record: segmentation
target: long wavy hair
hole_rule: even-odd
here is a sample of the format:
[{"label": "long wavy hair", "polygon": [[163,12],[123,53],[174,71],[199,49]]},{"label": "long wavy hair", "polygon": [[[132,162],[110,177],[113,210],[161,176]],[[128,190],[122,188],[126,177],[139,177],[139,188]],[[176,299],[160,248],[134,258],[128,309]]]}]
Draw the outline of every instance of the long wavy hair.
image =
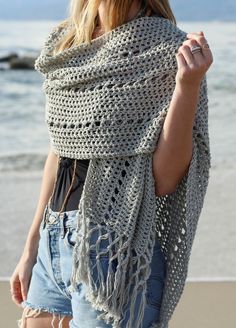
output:
[{"label": "long wavy hair", "polygon": [[[54,54],[57,54],[67,48],[84,43],[91,43],[93,33],[95,27],[98,23],[98,8],[102,0],[71,0],[67,9],[68,13],[68,17],[57,26],[67,27],[69,23],[70,29],[58,43],[54,49]],[[106,0],[106,8],[105,23],[103,21],[104,33],[126,22],[126,18],[133,0]],[[156,13],[157,15],[168,19],[176,25],[176,20],[171,8],[168,0],[140,0],[140,10],[142,6],[146,6],[148,13]]]}]

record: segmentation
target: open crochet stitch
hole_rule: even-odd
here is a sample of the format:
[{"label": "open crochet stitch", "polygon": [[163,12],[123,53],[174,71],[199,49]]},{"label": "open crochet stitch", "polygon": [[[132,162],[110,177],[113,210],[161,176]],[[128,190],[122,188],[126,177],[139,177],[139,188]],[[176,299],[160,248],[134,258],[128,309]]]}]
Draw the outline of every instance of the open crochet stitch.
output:
[{"label": "open crochet stitch", "polygon": [[[160,197],[155,196],[154,178],[152,168],[152,158],[170,103],[176,82],[177,64],[175,55],[179,47],[186,38],[186,33],[173,24],[170,20],[154,15],[139,17],[121,25],[93,40],[89,44],[83,43],[53,55],[52,50],[69,27],[55,27],[50,33],[35,64],[35,68],[44,75],[43,89],[46,95],[45,121],[48,128],[52,148],[58,155],[81,159],[90,159],[87,175],[78,209],[77,237],[73,252],[72,285],[75,291],[78,283],[83,282],[89,286],[86,297],[91,303],[93,307],[103,312],[99,317],[112,324],[112,328],[120,328],[124,307],[130,300],[130,318],[125,328],[142,328],[142,322],[146,300],[147,280],[149,276],[155,238],[159,239],[167,265],[167,271],[160,313],[160,320],[152,325],[152,328],[166,328],[183,291],[186,279],[190,254],[209,179],[210,155],[208,128],[208,105],[206,77],[202,80],[193,131],[193,152],[188,172],[183,178],[173,193]],[[142,293],[138,317],[133,317],[136,296]],[[101,256],[107,257],[108,269],[106,276],[101,268]],[[96,266],[91,265],[91,260],[89,255],[91,251],[96,252]],[[91,235],[96,230],[99,237],[92,243]],[[98,273],[99,284],[94,279],[94,269]],[[101,247],[105,239],[109,242],[109,247]]]}]

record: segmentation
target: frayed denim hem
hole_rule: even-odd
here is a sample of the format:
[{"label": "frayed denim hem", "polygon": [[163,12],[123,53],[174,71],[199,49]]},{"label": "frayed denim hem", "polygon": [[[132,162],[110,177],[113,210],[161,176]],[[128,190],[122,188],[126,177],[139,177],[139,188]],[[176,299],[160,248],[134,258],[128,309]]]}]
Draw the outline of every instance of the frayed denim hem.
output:
[{"label": "frayed denim hem", "polygon": [[63,327],[62,326],[63,319],[67,316],[71,316],[72,318],[72,312],[59,310],[56,308],[51,308],[43,306],[36,306],[26,301],[22,301],[21,306],[24,308],[21,319],[17,320],[17,322],[18,328],[25,328],[26,319],[30,317],[34,318],[41,314],[39,313],[45,312],[53,314],[51,323],[51,327],[55,328],[54,322],[56,318],[56,316],[59,316],[59,322],[57,326],[59,328]]}]

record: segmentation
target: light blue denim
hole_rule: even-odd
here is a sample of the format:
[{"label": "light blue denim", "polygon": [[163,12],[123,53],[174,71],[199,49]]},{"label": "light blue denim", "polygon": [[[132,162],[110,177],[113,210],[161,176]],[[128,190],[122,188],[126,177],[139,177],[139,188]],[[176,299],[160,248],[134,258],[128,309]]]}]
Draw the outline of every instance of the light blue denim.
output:
[{"label": "light blue denim", "polygon": [[[76,231],[77,210],[67,211],[62,212],[58,218],[58,212],[54,212],[47,204],[44,211],[43,219],[40,226],[40,236],[37,260],[33,268],[28,292],[27,299],[21,303],[22,307],[29,307],[33,309],[38,309],[62,315],[68,315],[73,317],[69,323],[69,328],[112,328],[112,325],[97,319],[97,315],[102,312],[94,309],[89,302],[85,299],[86,285],[83,283],[78,284],[77,290],[72,292],[70,289],[71,285],[72,252],[75,241]],[[146,296],[147,300],[147,304],[145,310],[142,328],[149,328],[154,323],[158,321],[164,283],[166,275],[166,263],[160,247],[159,241],[156,239],[151,267],[151,274],[148,280],[148,287]],[[129,303],[124,312],[124,316],[120,323],[120,328],[125,328],[129,315]],[[106,272],[108,261],[105,254],[101,259],[102,268]],[[140,299],[138,296],[135,307],[137,312]],[[100,247],[106,247],[107,240],[104,239]],[[90,259],[95,261],[96,254],[92,254],[95,250],[91,254]],[[47,223],[45,220],[47,210],[49,214],[49,219]],[[95,231],[92,239],[95,241],[97,236]]]}]

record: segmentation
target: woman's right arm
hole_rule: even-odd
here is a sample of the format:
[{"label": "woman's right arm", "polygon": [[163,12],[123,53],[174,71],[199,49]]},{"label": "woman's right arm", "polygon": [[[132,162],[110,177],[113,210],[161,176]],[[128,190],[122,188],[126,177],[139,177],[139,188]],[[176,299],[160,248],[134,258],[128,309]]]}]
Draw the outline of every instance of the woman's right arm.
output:
[{"label": "woman's right arm", "polygon": [[43,175],[40,190],[39,198],[38,203],[33,219],[32,223],[29,230],[23,252],[19,261],[10,279],[10,283],[12,296],[13,301],[19,306],[22,301],[26,299],[30,280],[33,267],[36,261],[40,236],[39,231],[40,226],[42,219],[45,207],[48,202],[51,195],[56,177],[57,171],[58,160],[58,156],[50,149],[44,165]]},{"label": "woman's right arm", "polygon": [[32,258],[36,257],[37,253],[39,237],[39,229],[45,207],[53,190],[53,186],[55,181],[57,169],[57,162],[58,158],[56,154],[51,150],[50,150],[47,157],[45,162],[42,180],[41,185],[40,193],[37,207],[34,216],[33,221],[28,234],[23,253],[24,253],[25,257]]}]

